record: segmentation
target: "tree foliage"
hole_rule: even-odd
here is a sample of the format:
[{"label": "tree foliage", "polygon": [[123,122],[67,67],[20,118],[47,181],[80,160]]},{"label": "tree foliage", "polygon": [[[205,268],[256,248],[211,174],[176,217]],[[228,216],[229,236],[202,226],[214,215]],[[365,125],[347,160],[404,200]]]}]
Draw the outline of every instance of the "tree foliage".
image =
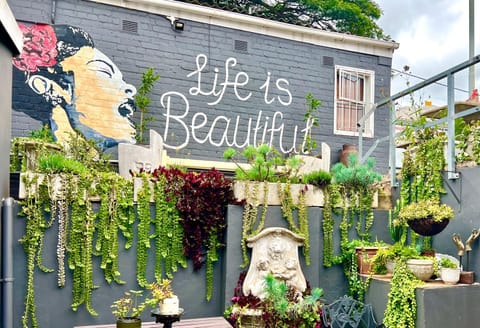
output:
[{"label": "tree foliage", "polygon": [[383,13],[377,3],[372,0],[255,0],[179,0],[183,2],[193,3],[256,16],[292,24],[314,27],[319,29],[380,39],[389,39],[389,36],[384,35],[383,30],[375,23]]}]

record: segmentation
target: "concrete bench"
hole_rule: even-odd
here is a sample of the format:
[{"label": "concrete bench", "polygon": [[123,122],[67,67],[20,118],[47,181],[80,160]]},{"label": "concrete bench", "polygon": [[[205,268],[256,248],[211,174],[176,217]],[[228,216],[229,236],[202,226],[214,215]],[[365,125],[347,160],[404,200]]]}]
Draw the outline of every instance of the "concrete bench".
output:
[{"label": "concrete bench", "polygon": [[[188,319],[183,319],[178,322],[173,323],[173,327],[178,328],[186,327],[193,328],[231,328],[232,326],[222,317],[204,317],[206,318]],[[105,325],[98,325],[78,326],[73,327],[75,328],[115,328],[117,324],[107,324]],[[163,326],[161,323],[149,322],[142,322],[142,328],[160,328]]]}]

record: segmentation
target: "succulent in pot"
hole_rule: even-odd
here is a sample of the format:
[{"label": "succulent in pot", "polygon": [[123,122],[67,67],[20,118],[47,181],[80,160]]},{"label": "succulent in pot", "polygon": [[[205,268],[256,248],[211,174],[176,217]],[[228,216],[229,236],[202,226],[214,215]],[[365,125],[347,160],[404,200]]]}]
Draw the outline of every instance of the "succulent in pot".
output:
[{"label": "succulent in pot", "polygon": [[116,324],[117,328],[137,328],[141,327],[141,321],[140,317],[142,313],[148,305],[148,300],[139,301],[143,296],[143,291],[139,290],[128,290],[130,291],[125,291],[124,295],[120,298],[114,301],[111,306],[112,310],[112,314],[118,318]]},{"label": "succulent in pot", "polygon": [[442,280],[445,284],[452,285],[457,284],[460,279],[460,269],[459,265],[450,259],[446,257],[445,257],[440,260],[440,276]]},{"label": "succulent in pot", "polygon": [[154,307],[158,305],[158,310],[160,314],[165,315],[174,315],[179,314],[180,310],[179,305],[179,301],[178,296],[174,294],[170,279],[162,279],[161,281],[152,283],[147,286],[151,291],[152,295],[152,299],[150,303],[151,306]]}]

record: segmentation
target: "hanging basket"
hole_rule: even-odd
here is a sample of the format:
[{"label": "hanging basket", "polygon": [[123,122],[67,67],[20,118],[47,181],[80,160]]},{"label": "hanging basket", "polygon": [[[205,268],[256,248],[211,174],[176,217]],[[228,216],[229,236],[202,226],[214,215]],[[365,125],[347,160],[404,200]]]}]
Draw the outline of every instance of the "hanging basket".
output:
[{"label": "hanging basket", "polygon": [[408,220],[408,224],[413,231],[420,235],[425,236],[432,236],[437,234],[444,230],[448,224],[450,220],[449,219],[445,219],[441,221],[436,221],[432,218],[423,218],[419,219]]}]

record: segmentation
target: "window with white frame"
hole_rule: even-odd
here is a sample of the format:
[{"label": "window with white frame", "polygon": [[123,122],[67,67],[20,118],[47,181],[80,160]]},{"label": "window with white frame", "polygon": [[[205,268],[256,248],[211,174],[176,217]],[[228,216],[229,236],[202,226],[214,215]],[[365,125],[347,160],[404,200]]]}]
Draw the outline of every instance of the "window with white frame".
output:
[{"label": "window with white frame", "polygon": [[[358,135],[358,128],[357,124],[363,116],[372,107],[374,100],[374,71],[362,70],[348,67],[336,66],[335,83],[335,101],[334,134],[351,135]],[[364,137],[373,137],[373,128],[374,116],[373,112],[365,121],[363,133]]]}]

